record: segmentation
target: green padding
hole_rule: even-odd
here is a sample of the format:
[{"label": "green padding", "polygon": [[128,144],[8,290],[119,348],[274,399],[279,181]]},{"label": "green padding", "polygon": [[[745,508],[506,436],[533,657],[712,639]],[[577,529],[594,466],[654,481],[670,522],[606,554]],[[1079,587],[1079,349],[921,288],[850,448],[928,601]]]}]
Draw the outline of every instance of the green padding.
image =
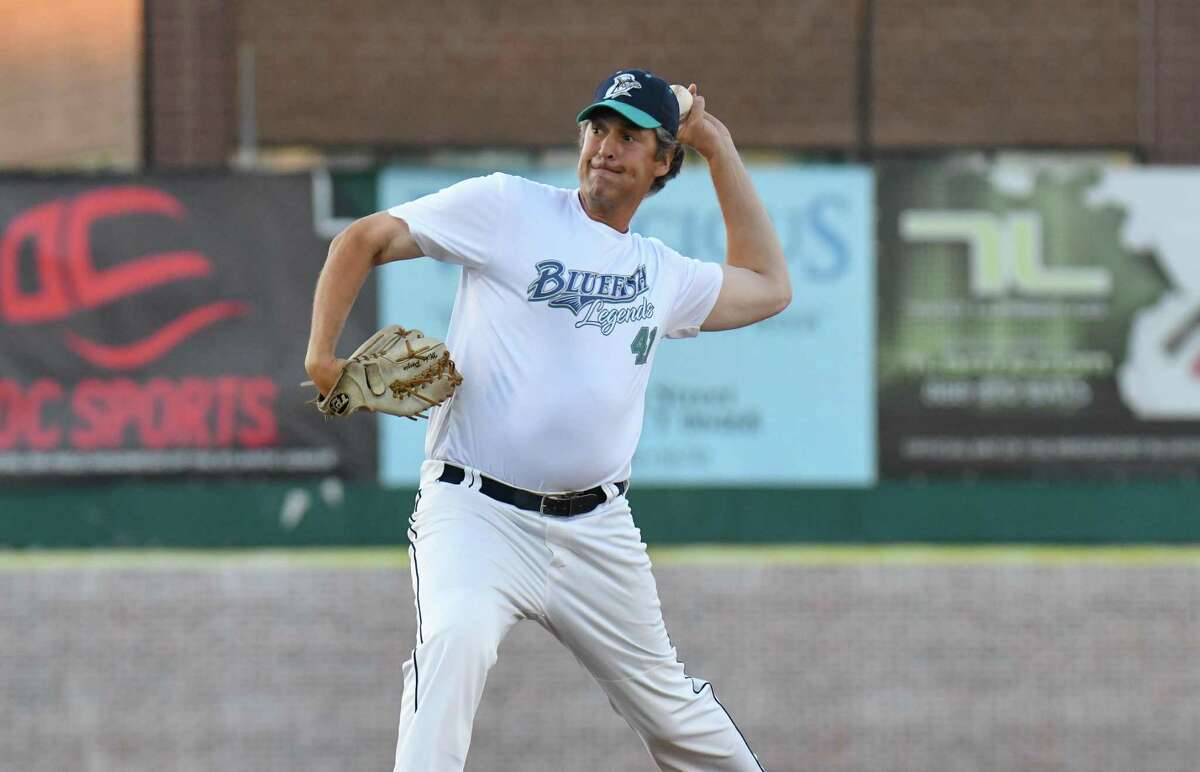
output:
[{"label": "green padding", "polygon": [[[786,490],[672,489],[634,488],[630,496],[644,540],[653,545],[697,543],[826,543],[875,544],[914,542],[933,544],[1008,543],[1088,544],[1123,543],[1200,543],[1200,482],[1035,484],[1023,482],[955,483],[885,484],[869,490],[817,489]],[[0,494],[0,545],[27,547],[203,547],[354,546],[403,544],[414,491],[385,489],[375,485],[277,481],[204,483],[194,481],[10,487]]]},{"label": "green padding", "polygon": [[657,490],[632,493],[636,513],[648,541],[682,542],[686,530],[697,534],[692,541],[741,542],[794,541],[872,543],[911,542],[936,543],[1051,543],[1200,542],[1200,486],[1193,482],[1120,484],[1078,483],[1042,484],[1023,482],[953,483],[920,484],[888,483],[869,490],[759,490],[744,492],[721,490],[682,493]]},{"label": "green padding", "polygon": [[0,544],[15,546],[78,547],[92,546],[233,547],[396,544],[405,542],[406,519],[411,510],[414,493],[384,490],[375,485],[334,485],[311,482],[119,482],[106,485],[73,485],[68,488],[32,487],[0,493]]}]

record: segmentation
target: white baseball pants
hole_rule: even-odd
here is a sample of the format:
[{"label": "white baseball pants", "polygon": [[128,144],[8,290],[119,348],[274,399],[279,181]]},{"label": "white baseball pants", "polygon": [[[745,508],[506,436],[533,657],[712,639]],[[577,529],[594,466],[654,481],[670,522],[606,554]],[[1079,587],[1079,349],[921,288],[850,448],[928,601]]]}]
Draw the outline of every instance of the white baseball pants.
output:
[{"label": "white baseball pants", "polygon": [[410,531],[410,562],[418,624],[415,650],[404,667],[404,687],[395,772],[450,772],[464,769],[474,718],[500,643],[512,626],[522,619],[534,619],[571,650],[606,693],[614,709],[630,724],[661,769],[682,772],[756,772],[763,769],[707,682],[687,676],[667,635],[649,559],[625,498],[609,485],[610,500],[589,513],[569,518],[548,517],[498,502],[478,492],[479,472],[469,469],[461,485],[437,482],[443,464],[428,461],[423,465],[421,488]]}]

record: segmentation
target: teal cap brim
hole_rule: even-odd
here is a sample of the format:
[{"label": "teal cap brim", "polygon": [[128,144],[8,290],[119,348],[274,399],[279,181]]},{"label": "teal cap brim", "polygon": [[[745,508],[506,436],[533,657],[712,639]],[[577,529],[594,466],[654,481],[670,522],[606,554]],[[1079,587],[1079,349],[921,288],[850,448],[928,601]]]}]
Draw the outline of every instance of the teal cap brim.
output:
[{"label": "teal cap brim", "polygon": [[606,108],[614,110],[639,127],[648,129],[661,127],[661,123],[644,111],[626,103],[614,100],[604,100],[590,105],[580,112],[577,117],[577,122],[581,122],[598,109]]}]

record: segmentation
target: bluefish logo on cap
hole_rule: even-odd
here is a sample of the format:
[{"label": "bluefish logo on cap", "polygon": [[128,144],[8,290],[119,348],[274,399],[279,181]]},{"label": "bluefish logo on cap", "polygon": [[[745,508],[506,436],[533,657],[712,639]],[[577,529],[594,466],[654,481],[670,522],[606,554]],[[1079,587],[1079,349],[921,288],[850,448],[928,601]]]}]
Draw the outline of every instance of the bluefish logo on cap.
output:
[{"label": "bluefish logo on cap", "polygon": [[642,87],[634,75],[626,73],[619,73],[613,79],[613,83],[604,94],[604,99],[612,99],[627,95],[634,89]]},{"label": "bluefish logo on cap", "polygon": [[662,127],[673,136],[677,133],[679,122],[679,103],[667,82],[646,70],[628,69],[620,70],[604,79],[596,90],[593,103],[584,108],[577,116],[577,121],[582,122],[599,109],[610,109],[618,113],[637,126],[649,129]]}]

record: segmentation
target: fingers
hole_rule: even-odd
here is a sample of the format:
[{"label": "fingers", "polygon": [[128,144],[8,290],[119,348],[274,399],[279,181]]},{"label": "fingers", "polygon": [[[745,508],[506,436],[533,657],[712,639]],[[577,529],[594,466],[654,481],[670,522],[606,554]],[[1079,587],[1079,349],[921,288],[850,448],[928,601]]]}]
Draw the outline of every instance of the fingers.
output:
[{"label": "fingers", "polygon": [[685,121],[697,122],[702,120],[705,113],[704,107],[705,103],[704,97],[699,95],[697,83],[692,82],[688,87],[688,91],[693,95],[693,102]]},{"label": "fingers", "polygon": [[707,153],[714,147],[714,143],[719,140],[723,127],[714,117],[707,113],[705,98],[699,92],[697,84],[691,83],[687,88],[694,98],[688,113],[681,122],[678,134],[680,141],[694,148],[703,155],[708,157]]}]

